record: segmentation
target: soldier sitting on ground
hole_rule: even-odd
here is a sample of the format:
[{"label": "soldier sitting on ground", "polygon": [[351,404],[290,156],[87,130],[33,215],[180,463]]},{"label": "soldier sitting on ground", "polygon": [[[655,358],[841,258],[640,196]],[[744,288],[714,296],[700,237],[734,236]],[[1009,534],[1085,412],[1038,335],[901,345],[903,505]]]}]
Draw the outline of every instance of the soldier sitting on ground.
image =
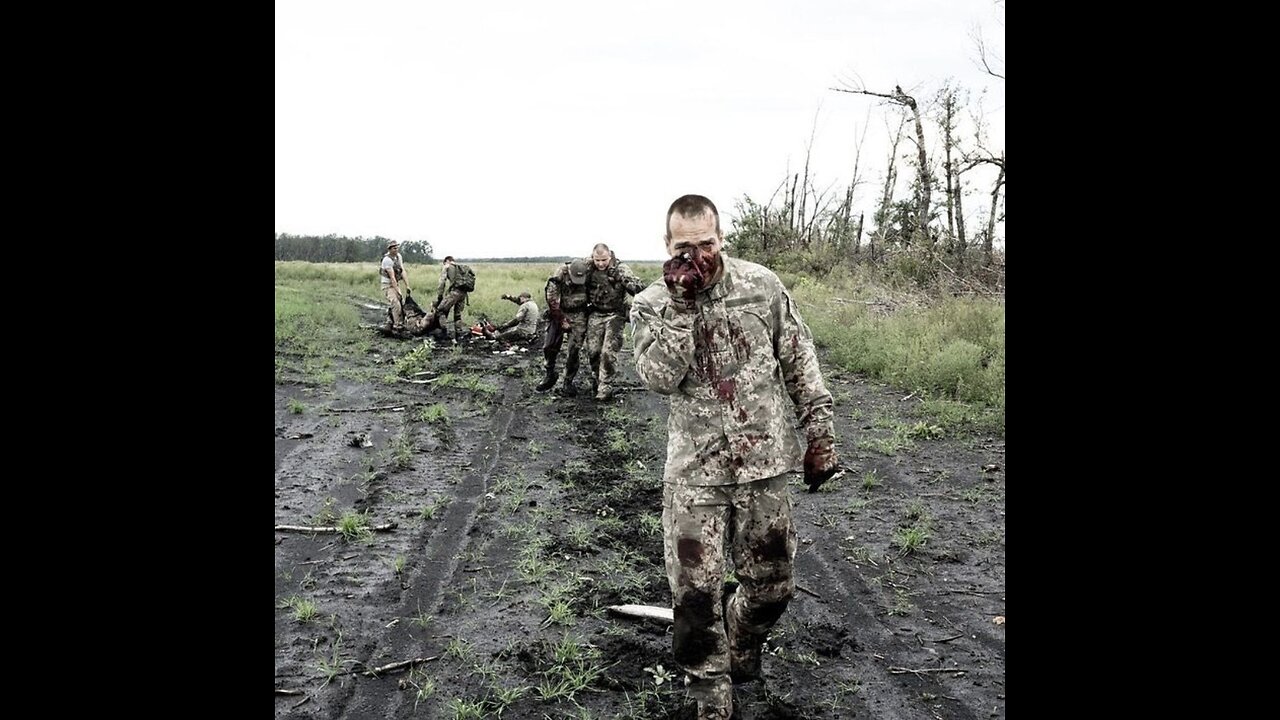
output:
[{"label": "soldier sitting on ground", "polygon": [[525,344],[534,338],[541,313],[537,303],[532,300],[531,292],[522,292],[517,296],[503,294],[501,298],[517,304],[519,308],[512,320],[492,330],[485,329],[485,337],[491,340],[499,340],[514,344]]}]

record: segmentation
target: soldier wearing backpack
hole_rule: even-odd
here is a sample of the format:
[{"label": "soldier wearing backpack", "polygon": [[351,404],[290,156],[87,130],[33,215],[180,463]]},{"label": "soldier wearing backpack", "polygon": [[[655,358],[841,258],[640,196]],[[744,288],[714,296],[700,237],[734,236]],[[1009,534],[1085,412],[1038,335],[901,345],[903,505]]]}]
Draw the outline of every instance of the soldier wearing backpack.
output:
[{"label": "soldier wearing backpack", "polygon": [[[475,273],[469,266],[455,262],[453,256],[446,256],[442,263],[442,269],[438,286],[436,302],[433,307],[443,326],[450,309],[452,309],[455,341],[460,342],[470,337],[469,329],[462,323],[462,312],[467,303],[468,293],[475,290]],[[446,298],[446,285],[449,289]]]}]

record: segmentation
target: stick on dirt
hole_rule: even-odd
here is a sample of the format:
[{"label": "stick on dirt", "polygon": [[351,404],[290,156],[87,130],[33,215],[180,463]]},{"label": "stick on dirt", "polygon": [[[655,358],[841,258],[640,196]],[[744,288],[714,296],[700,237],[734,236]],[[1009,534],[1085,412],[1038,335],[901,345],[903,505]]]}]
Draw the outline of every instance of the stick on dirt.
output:
[{"label": "stick on dirt", "polygon": [[625,604],[627,605],[609,606],[608,610],[620,615],[634,617],[662,620],[666,622],[673,622],[673,610],[670,608],[633,604]]},{"label": "stick on dirt", "polygon": [[363,672],[363,675],[372,677],[382,673],[403,669],[419,664],[428,662],[438,660],[439,656],[434,656],[427,658],[415,658],[408,660],[396,662],[385,665]]},{"label": "stick on dirt", "polygon": [[[275,525],[275,531],[280,532],[323,533],[341,533],[342,529],[338,527],[320,526],[280,525]],[[392,530],[397,527],[397,523],[393,522],[375,526],[371,526],[367,529],[377,532],[384,532]]]}]

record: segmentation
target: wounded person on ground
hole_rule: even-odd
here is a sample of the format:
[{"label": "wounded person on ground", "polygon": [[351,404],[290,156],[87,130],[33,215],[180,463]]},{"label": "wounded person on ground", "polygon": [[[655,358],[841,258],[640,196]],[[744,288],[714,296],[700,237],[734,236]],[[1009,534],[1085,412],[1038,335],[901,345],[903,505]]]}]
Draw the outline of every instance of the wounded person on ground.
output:
[{"label": "wounded person on ground", "polygon": [[403,330],[398,332],[389,325],[379,326],[378,331],[385,336],[401,338],[407,338],[419,336],[427,336],[435,340],[444,342],[449,340],[448,332],[438,323],[438,316],[435,312],[424,311],[412,296],[406,296],[403,305]]}]

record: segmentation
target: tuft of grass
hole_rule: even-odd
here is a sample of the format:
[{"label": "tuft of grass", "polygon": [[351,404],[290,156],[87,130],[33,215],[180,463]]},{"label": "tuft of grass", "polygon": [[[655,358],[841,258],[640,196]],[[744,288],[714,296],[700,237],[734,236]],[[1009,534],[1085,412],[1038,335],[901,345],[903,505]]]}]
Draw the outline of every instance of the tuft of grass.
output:
[{"label": "tuft of grass", "polygon": [[453,637],[444,649],[444,657],[455,657],[464,664],[470,664],[474,655],[473,647],[471,643],[463,639]]},{"label": "tuft of grass", "polygon": [[653,536],[661,536],[663,531],[661,515],[654,513],[645,513],[639,517],[639,527],[645,534]]},{"label": "tuft of grass", "polygon": [[345,541],[350,542],[372,539],[372,531],[369,525],[368,517],[365,513],[353,511],[346,512],[339,520],[338,524],[339,532]]},{"label": "tuft of grass", "polygon": [[293,414],[303,414],[307,408],[302,402],[295,398],[294,399],[290,399],[288,407],[289,411]]},{"label": "tuft of grass", "polygon": [[881,484],[881,480],[878,474],[878,471],[874,469],[870,469],[862,475],[862,486],[864,490],[870,491]]},{"label": "tuft of grass", "polygon": [[288,598],[280,603],[279,607],[293,610],[295,620],[302,623],[314,622],[318,616],[318,609],[316,605],[313,601],[295,595]]},{"label": "tuft of grass", "polygon": [[417,420],[428,423],[448,426],[451,422],[447,405],[440,403],[435,403],[431,405],[423,408],[417,414]]},{"label": "tuft of grass", "polygon": [[336,503],[336,499],[330,496],[325,498],[320,509],[312,518],[311,524],[315,526],[330,526],[336,522],[339,517],[334,508]]},{"label": "tuft of grass", "polygon": [[900,548],[900,555],[904,556],[915,552],[924,547],[931,537],[928,527],[922,523],[905,528],[900,528],[894,533],[893,543]]},{"label": "tuft of grass", "polygon": [[428,503],[424,505],[420,512],[420,517],[425,520],[430,520],[434,519],[440,510],[449,504],[449,498],[432,497]]},{"label": "tuft of grass", "polygon": [[393,571],[396,576],[401,576],[406,568],[407,560],[404,555],[397,555],[393,560],[384,560]]}]

